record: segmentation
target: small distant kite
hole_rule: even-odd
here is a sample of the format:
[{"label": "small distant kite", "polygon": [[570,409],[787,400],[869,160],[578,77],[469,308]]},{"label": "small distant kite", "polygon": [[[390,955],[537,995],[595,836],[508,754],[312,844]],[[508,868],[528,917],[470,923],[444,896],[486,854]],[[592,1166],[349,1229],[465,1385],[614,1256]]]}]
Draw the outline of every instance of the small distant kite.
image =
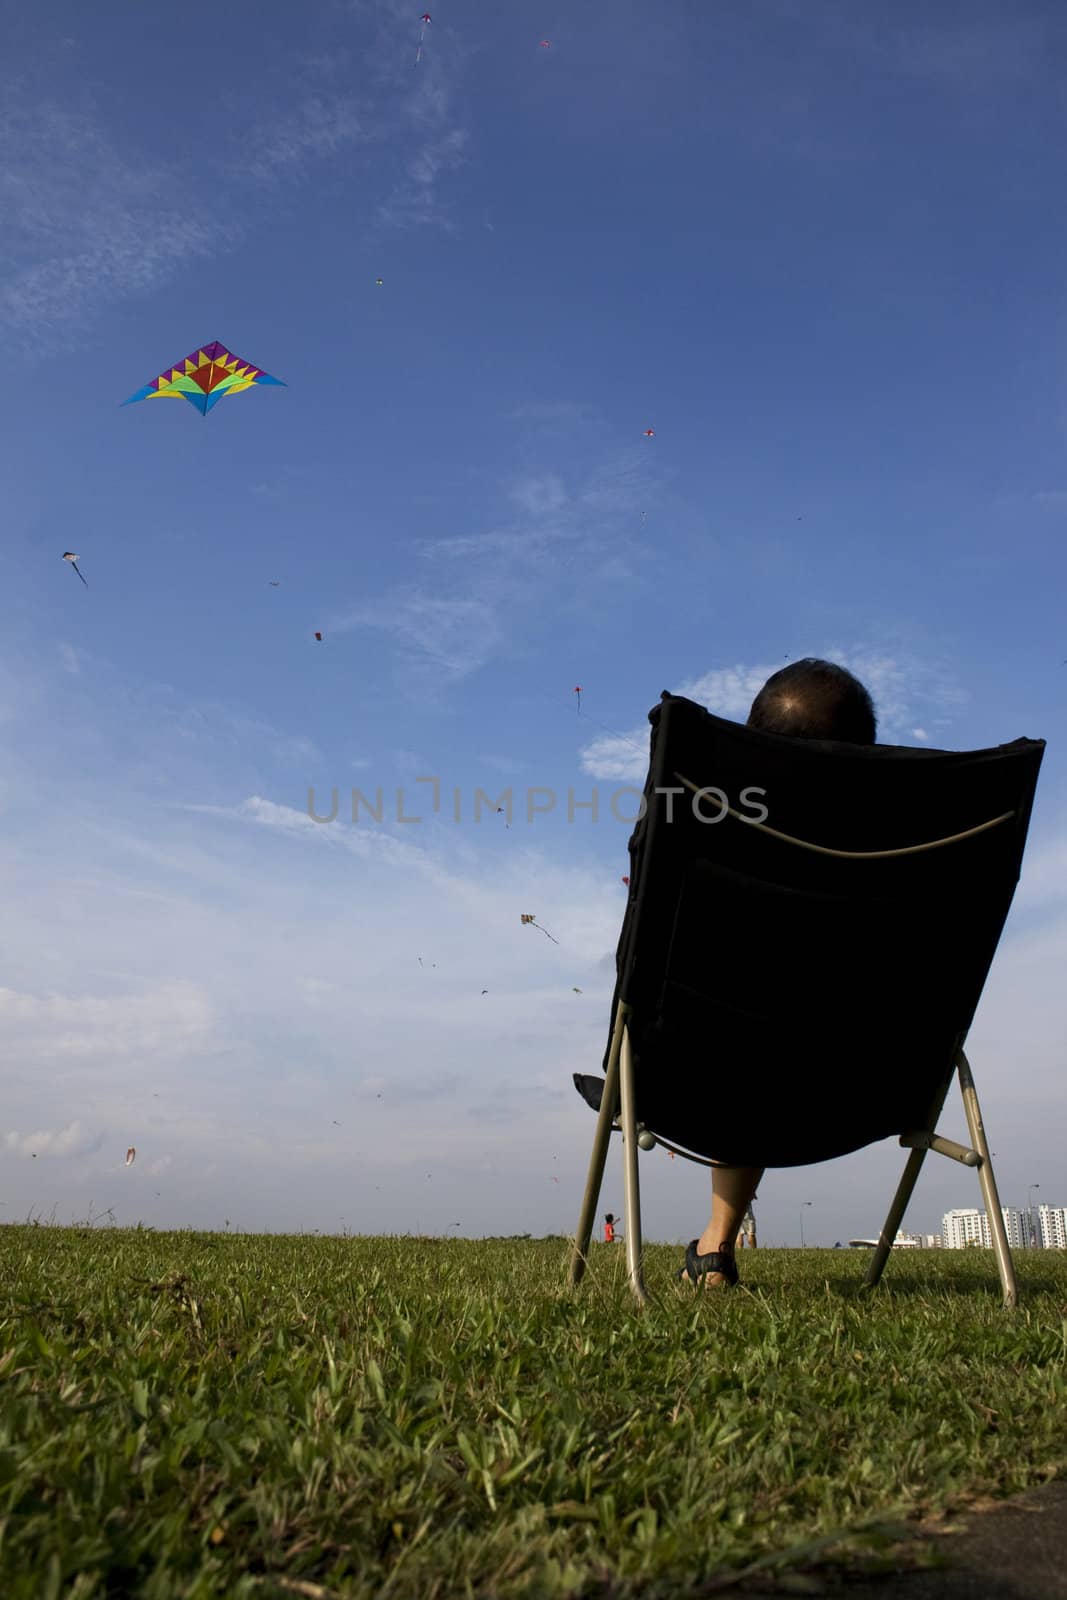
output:
[{"label": "small distant kite", "polygon": [[125,1164],[128,1168],[133,1163],[136,1157],[136,1151],[134,1147],[128,1147],[125,1158]]},{"label": "small distant kite", "polygon": [[621,881],[625,886],[629,886],[630,882],[630,877],[625,875],[621,877]]},{"label": "small distant kite", "polygon": [[560,943],[554,937],[537,922],[535,914],[520,914],[522,924],[535,926],[541,931],[554,943]]},{"label": "small distant kite", "polygon": [[480,992],[483,996],[488,994],[490,992],[486,989],[484,989]]},{"label": "small distant kite", "polygon": [[579,988],[575,986],[572,986],[572,992],[578,994],[582,994],[583,991]]},{"label": "small distant kite", "polygon": [[574,690],[576,698],[577,711],[580,715],[580,706],[581,686],[576,686]]},{"label": "small distant kite", "polygon": [[644,436],[647,438],[651,438],[655,436],[655,433],[653,429],[650,428],[645,430]]},{"label": "small distant kite", "polygon": [[423,13],[420,19],[422,25],[419,38],[418,48],[416,56],[416,66],[421,58],[423,41],[425,37],[426,27],[432,23],[432,18],[429,13]]},{"label": "small distant kite", "polygon": [[276,587],[280,586],[278,580],[269,580],[269,586]]},{"label": "small distant kite", "polygon": [[287,386],[282,381],[234,355],[217,340],[200,348],[138,390],[124,405],[132,404],[148,398],[166,397],[185,398],[204,415],[223,397],[260,385]]},{"label": "small distant kite", "polygon": [[315,639],[320,642],[323,640],[323,633],[316,631],[314,635]]},{"label": "small distant kite", "polygon": [[547,49],[551,48],[551,42],[548,40],[542,40],[540,43],[540,48]]},{"label": "small distant kite", "polygon": [[63,553],[62,559],[70,563],[87,588],[88,586],[87,582],[77,566],[77,562],[79,558],[75,553],[67,551]]},{"label": "small distant kite", "polygon": [[383,287],[384,280],[380,277],[375,280],[376,286]]}]

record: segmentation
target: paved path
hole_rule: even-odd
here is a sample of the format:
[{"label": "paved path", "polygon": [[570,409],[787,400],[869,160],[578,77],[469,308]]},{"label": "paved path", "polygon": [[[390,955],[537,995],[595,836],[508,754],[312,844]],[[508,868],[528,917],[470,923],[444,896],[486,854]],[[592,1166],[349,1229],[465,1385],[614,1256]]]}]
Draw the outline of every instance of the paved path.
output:
[{"label": "paved path", "polygon": [[[922,1548],[936,1550],[943,1564],[934,1569],[908,1570],[874,1576],[822,1574],[808,1593],[834,1600],[1067,1600],[1067,1483],[1067,1478],[1036,1488],[987,1510],[963,1513],[951,1520],[952,1533],[937,1533],[916,1542]],[[723,1592],[720,1600],[783,1600],[790,1591],[786,1584],[760,1586],[754,1582]]]}]

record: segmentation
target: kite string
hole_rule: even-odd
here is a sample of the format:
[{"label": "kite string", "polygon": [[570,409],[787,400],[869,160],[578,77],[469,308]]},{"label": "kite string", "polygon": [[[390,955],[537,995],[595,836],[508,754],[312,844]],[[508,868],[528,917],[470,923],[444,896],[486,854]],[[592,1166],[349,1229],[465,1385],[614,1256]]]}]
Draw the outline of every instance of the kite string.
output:
[{"label": "kite string", "polygon": [[595,726],[636,751],[644,757],[648,757],[648,748],[640,745],[633,739],[614,730],[582,710],[579,703],[578,715],[591,722]]}]

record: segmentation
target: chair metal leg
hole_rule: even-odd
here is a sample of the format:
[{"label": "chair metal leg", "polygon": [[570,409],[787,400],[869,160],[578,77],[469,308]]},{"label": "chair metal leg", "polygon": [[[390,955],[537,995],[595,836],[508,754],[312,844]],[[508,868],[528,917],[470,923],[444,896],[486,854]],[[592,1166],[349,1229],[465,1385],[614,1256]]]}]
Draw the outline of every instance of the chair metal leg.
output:
[{"label": "chair metal leg", "polygon": [[[911,1150],[872,1259],[865,1281],[865,1287],[873,1289],[880,1281],[924,1161],[927,1149],[923,1146]],[[951,1082],[951,1070],[931,1105],[924,1129],[931,1134],[935,1132]]]},{"label": "chair metal leg", "polygon": [[[573,1288],[579,1284],[584,1274],[594,1223],[596,1209],[602,1186],[611,1133],[619,1098],[620,1056],[629,1008],[620,1000],[617,1009],[605,1085],[600,1107],[585,1191],[569,1269],[569,1285]],[[630,1220],[627,1216],[627,1234]]]},{"label": "chair metal leg", "polygon": [[865,1281],[865,1287],[873,1288],[880,1280],[925,1158],[926,1150],[922,1148],[911,1151],[876,1247]]},{"label": "chair metal leg", "polygon": [[958,1058],[958,1074],[971,1141],[981,1158],[978,1174],[990,1228],[994,1251],[1006,1307],[1013,1308],[1018,1304],[1017,1284],[1005,1226],[973,1078],[966,1056],[961,1049]]},{"label": "chair metal leg", "polygon": [[639,1154],[636,1119],[634,1073],[631,1043],[628,1030],[624,1025],[621,1047],[620,1080],[621,1096],[621,1115],[624,1161],[624,1208],[627,1262],[631,1286],[639,1302],[644,1305],[649,1301],[642,1279],[642,1251],[638,1161]]}]

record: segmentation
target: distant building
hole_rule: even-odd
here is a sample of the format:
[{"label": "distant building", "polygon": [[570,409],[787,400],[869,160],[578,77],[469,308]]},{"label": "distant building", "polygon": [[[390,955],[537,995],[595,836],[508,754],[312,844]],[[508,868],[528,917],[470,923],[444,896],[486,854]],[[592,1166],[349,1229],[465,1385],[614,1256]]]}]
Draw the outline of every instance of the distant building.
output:
[{"label": "distant building", "polygon": [[926,1234],[921,1236],[924,1248],[943,1248],[943,1243],[941,1234]]},{"label": "distant building", "polygon": [[[972,1248],[992,1249],[992,1236],[986,1211],[975,1208],[959,1208],[946,1213],[943,1218],[942,1235],[943,1247],[949,1249]],[[1009,1248],[1020,1249],[1027,1247],[1027,1237],[1024,1214],[1017,1208],[1003,1207],[1002,1212]]]},{"label": "distant building", "polygon": [[[893,1243],[892,1249],[921,1247],[923,1243],[922,1236],[899,1231]],[[853,1238],[848,1241],[850,1248],[876,1248],[879,1242],[877,1238]]]},{"label": "distant building", "polygon": [[1067,1208],[1041,1205],[1037,1208],[1037,1242],[1039,1247],[1049,1249],[1067,1249]]},{"label": "distant building", "polygon": [[942,1234],[945,1249],[971,1248],[991,1248],[991,1238],[986,1213],[975,1208],[955,1209],[943,1215]]}]

